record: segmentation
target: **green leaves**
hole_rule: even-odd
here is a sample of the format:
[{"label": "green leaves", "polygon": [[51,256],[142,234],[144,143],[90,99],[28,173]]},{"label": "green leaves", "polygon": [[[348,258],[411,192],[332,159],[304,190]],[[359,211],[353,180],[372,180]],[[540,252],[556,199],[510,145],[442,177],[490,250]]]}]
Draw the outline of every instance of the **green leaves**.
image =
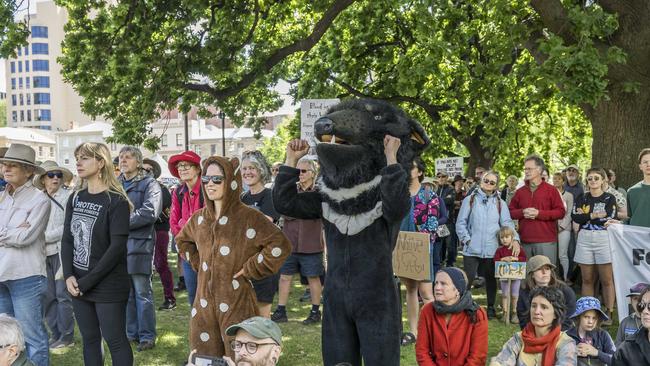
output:
[{"label": "green leaves", "polygon": [[28,24],[24,20],[16,22],[15,19],[15,15],[24,1],[8,0],[0,0],[0,58],[16,57],[16,48],[27,45],[27,38],[29,34]]}]

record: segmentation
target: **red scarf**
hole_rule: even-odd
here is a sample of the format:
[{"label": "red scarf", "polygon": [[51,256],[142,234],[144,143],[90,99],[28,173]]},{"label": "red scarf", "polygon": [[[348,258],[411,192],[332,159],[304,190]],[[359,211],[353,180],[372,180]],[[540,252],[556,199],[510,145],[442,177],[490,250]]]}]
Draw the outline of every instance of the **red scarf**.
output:
[{"label": "red scarf", "polygon": [[535,333],[535,327],[529,322],[521,333],[524,344],[524,352],[531,354],[537,354],[542,353],[542,366],[552,366],[555,364],[556,356],[556,346],[560,337],[561,329],[559,324],[546,335],[542,337],[537,337]]}]

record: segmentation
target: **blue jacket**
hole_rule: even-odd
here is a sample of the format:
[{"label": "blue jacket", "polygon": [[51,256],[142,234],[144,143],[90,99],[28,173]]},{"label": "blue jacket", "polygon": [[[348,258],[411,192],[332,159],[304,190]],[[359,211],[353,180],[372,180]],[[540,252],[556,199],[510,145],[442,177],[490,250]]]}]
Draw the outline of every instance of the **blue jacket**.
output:
[{"label": "blue jacket", "polygon": [[[595,329],[595,330],[586,334],[586,336],[591,337],[591,345],[599,351],[597,357],[578,357],[579,364],[592,364],[589,360],[597,359],[604,364],[611,365],[613,356],[616,350],[616,347],[610,335],[605,330],[599,329]],[[576,325],[566,332],[570,337],[574,339],[577,345],[581,342]],[[594,362],[593,364],[598,364]]]},{"label": "blue jacket", "polygon": [[[519,240],[519,236],[516,232],[514,224],[510,216],[508,205],[501,199],[497,191],[488,197],[482,189],[478,188],[472,194],[467,196],[463,199],[456,223],[456,230],[459,240],[464,246],[463,255],[484,258],[493,258],[496,251],[499,245],[498,232],[502,226],[510,226],[515,232],[515,240]],[[500,201],[501,213],[499,216],[498,205],[498,201]],[[473,195],[474,197],[471,210],[470,209],[470,203]]]},{"label": "blue jacket", "polygon": [[[130,216],[130,229],[127,244],[127,268],[129,274],[151,274],[155,240],[154,233],[154,225],[160,215],[162,208],[162,197],[160,185],[154,178],[140,174],[133,178],[132,182],[126,189],[126,193],[134,208]],[[118,179],[122,184],[125,180],[123,175],[119,175]]]}]

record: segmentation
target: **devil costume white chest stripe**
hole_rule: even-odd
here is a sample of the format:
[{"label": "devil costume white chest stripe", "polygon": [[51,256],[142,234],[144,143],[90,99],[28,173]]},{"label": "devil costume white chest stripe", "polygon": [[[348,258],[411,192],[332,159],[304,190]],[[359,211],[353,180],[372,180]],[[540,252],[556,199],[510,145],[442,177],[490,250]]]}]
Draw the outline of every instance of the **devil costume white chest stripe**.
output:
[{"label": "devil costume white chest stripe", "polygon": [[381,175],[377,175],[370,181],[362,183],[350,188],[346,188],[332,189],[325,185],[321,178],[319,182],[319,190],[326,195],[332,200],[337,202],[341,202],[348,199],[352,199],[357,197],[364,192],[372,189],[376,187],[380,184],[381,179]]},{"label": "devil costume white chest stripe", "polygon": [[363,213],[354,215],[344,215],[333,211],[330,207],[328,203],[324,202],[322,204],[322,215],[324,219],[335,225],[340,232],[345,235],[355,235],[362,231],[383,215],[382,202],[378,201],[373,209]]}]

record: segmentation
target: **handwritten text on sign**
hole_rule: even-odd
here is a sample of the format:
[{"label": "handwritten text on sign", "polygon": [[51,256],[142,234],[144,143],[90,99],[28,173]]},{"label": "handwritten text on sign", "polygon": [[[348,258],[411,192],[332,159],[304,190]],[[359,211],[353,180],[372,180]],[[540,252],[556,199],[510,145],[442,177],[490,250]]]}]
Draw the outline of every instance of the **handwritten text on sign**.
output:
[{"label": "handwritten text on sign", "polygon": [[416,280],[431,280],[430,259],[430,235],[426,233],[412,232],[400,232],[398,236],[397,243],[393,255],[393,268],[395,275]]},{"label": "handwritten text on sign", "polygon": [[339,99],[306,99],[301,101],[301,136],[300,138],[309,142],[310,146],[315,146],[314,131],[314,122],[324,115],[325,115],[329,108],[339,103]]},{"label": "handwritten text on sign", "polygon": [[503,279],[524,279],[526,275],[526,262],[508,262],[496,261],[495,264],[495,277]]},{"label": "handwritten text on sign", "polygon": [[453,177],[456,175],[463,175],[463,157],[451,157],[447,158],[436,159],[435,162],[436,174],[441,171],[445,171],[449,177]]}]

